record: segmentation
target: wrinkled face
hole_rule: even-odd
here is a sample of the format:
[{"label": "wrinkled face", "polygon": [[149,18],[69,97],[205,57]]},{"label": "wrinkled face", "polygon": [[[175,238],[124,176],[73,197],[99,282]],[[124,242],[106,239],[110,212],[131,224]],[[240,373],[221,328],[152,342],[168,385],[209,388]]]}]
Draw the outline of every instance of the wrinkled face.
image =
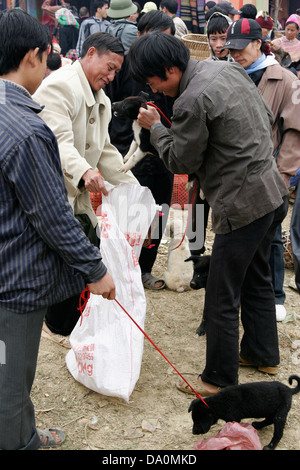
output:
[{"label": "wrinkled face", "polygon": [[299,31],[295,23],[289,23],[285,28],[285,33],[286,39],[290,40],[294,40],[296,37]]},{"label": "wrinkled face", "polygon": [[82,66],[88,81],[93,91],[98,91],[106,86],[109,82],[113,80],[116,74],[120,69],[122,65],[123,61],[123,56],[110,51],[103,54],[98,54],[97,50],[92,46],[88,51],[86,55],[81,59],[81,64]]},{"label": "wrinkled face", "polygon": [[261,48],[261,42],[260,40],[256,40],[251,42],[247,45],[247,47],[241,50],[233,50],[235,49],[230,50],[230,53],[234,60],[240,64],[243,68],[247,68],[249,66],[258,59],[261,55],[260,46]]},{"label": "wrinkled face", "polygon": [[221,58],[225,57],[228,53],[228,49],[225,49],[222,53],[221,50],[222,48],[226,42],[226,33],[227,32],[223,33],[216,32],[209,35],[209,42],[212,49],[214,53],[217,58]]}]

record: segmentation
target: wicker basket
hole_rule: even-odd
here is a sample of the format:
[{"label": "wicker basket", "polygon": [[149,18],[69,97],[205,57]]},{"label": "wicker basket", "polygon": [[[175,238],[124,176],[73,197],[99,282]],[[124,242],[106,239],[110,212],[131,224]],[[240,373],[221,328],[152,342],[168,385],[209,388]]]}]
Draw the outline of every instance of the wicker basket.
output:
[{"label": "wicker basket", "polygon": [[208,42],[206,36],[201,34],[191,34],[193,33],[182,36],[182,38],[181,38],[184,44],[189,48],[190,52],[190,57],[199,61],[205,60],[206,59],[210,57],[210,50]]}]

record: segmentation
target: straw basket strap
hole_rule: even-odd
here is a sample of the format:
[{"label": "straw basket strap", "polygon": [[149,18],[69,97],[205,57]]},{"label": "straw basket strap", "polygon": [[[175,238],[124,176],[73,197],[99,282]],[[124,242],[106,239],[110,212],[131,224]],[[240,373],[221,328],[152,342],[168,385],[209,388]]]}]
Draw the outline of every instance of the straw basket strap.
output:
[{"label": "straw basket strap", "polygon": [[189,48],[190,52],[190,57],[200,61],[204,60],[210,57],[210,50],[206,36],[201,34],[189,34],[182,36],[182,40],[185,45]]}]

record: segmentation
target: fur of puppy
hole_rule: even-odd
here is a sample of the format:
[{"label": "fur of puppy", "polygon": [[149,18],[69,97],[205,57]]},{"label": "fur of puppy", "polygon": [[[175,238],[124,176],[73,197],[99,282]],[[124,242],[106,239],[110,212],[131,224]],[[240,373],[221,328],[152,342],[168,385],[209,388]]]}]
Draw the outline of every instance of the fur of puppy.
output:
[{"label": "fur of puppy", "polygon": [[167,225],[171,239],[169,244],[168,253],[167,271],[164,274],[164,279],[166,284],[169,289],[179,292],[183,292],[190,289],[190,282],[193,274],[192,265],[189,263],[185,263],[186,258],[190,255],[188,241],[185,235],[183,239],[184,231],[181,220],[170,220]]},{"label": "fur of puppy", "polygon": [[264,450],[274,450],[282,438],[287,416],[292,404],[292,396],[300,391],[300,378],[295,375],[289,376],[289,385],[295,380],[299,383],[295,388],[291,388],[277,381],[269,382],[265,381],[226,387],[214,395],[205,398],[206,405],[199,399],[193,400],[189,408],[189,412],[192,412],[193,426],[193,434],[203,434],[207,433],[212,425],[216,423],[219,419],[229,422],[233,421],[238,422],[245,418],[264,418],[264,421],[255,421],[252,424],[255,429],[261,429],[266,426],[274,424],[274,431],[272,439],[269,444],[264,447]]},{"label": "fur of puppy", "polygon": [[120,172],[126,172],[132,168],[143,158],[148,154],[155,154],[157,153],[154,148],[150,143],[150,131],[138,125],[137,120],[137,115],[138,117],[140,107],[147,107],[146,104],[149,100],[149,95],[143,91],[137,96],[131,96],[124,99],[124,100],[112,103],[112,108],[113,114],[117,117],[123,118],[125,117],[130,119],[133,121],[132,126],[134,138],[127,153],[124,158],[124,164]]}]

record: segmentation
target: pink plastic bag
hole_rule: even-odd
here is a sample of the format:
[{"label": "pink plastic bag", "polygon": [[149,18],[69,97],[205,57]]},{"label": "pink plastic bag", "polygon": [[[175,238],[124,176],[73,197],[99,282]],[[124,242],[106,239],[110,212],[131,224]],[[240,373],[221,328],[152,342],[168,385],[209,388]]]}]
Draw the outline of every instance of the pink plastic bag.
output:
[{"label": "pink plastic bag", "polygon": [[196,450],[262,450],[262,448],[257,432],[251,424],[247,423],[228,422],[220,432],[214,437],[208,438],[210,439],[200,441],[195,444]]}]

